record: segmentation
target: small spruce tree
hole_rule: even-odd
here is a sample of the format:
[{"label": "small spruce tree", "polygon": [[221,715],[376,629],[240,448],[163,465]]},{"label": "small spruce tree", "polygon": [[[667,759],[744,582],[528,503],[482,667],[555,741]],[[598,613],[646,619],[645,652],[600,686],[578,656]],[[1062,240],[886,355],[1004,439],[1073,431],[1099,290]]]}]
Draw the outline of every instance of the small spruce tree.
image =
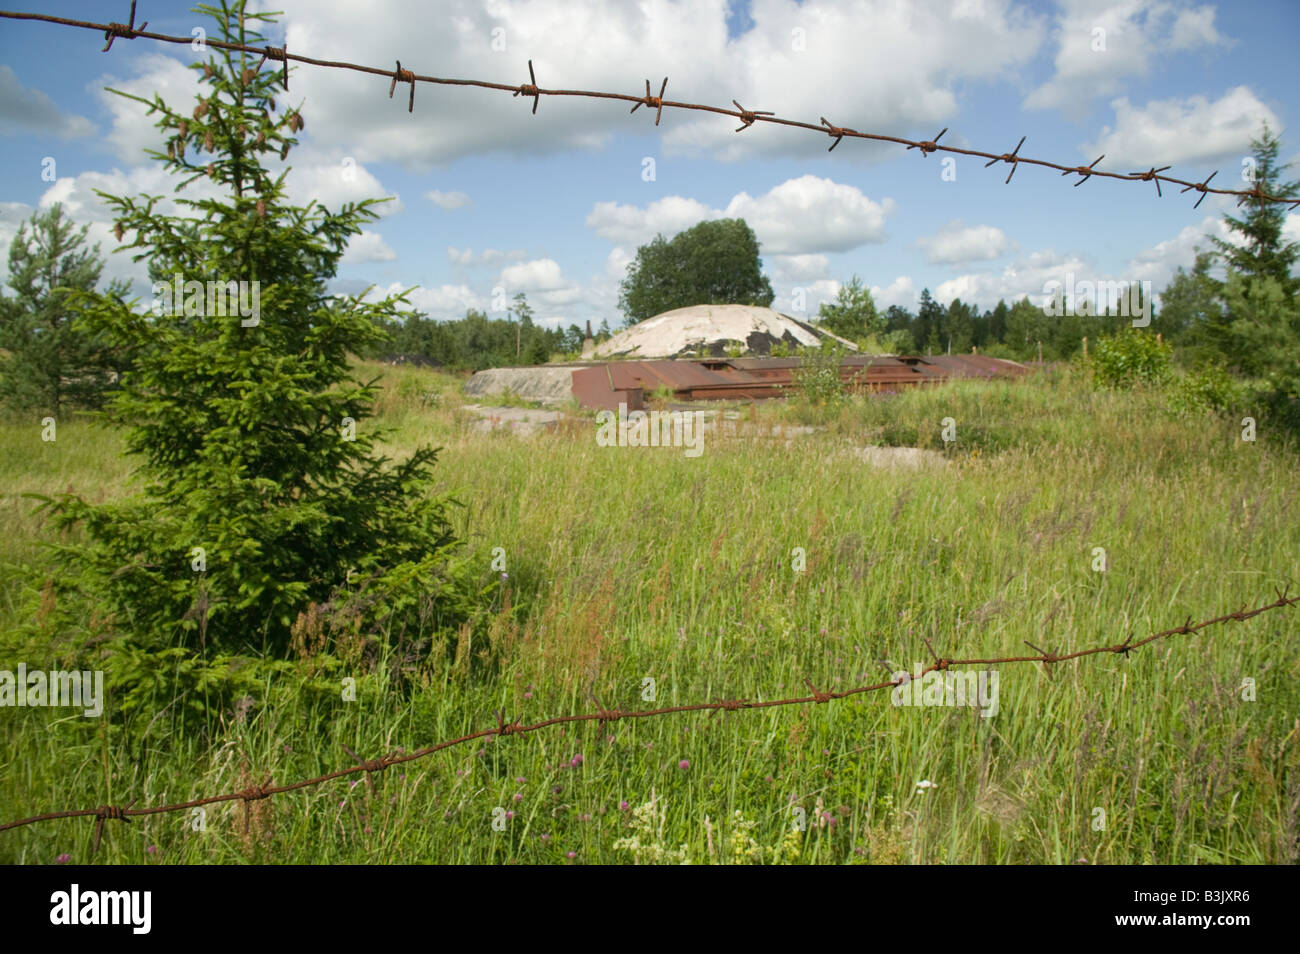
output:
[{"label": "small spruce tree", "polygon": [[[86,320],[95,333],[128,350],[135,361],[107,412],[125,430],[143,492],[126,501],[96,504],[69,494],[46,500],[59,528],[80,534],[60,547],[74,573],[60,579],[61,605],[94,606],[102,627],[128,649],[149,652],[178,645],[191,654],[287,655],[306,628],[373,641],[448,631],[472,616],[483,595],[461,557],[448,514],[449,498],[431,492],[436,450],[421,449],[399,463],[379,455],[371,419],[377,385],[353,378],[349,356],[375,343],[401,314],[402,296],[366,304],[364,295],[339,301],[325,292],[348,242],[374,214],[374,200],[346,204],[337,212],[285,203],[285,171],[273,178],[262,160],[287,156],[303,126],[300,108],[278,104],[280,69],[256,70],[256,59],[223,50],[199,65],[204,89],[191,113],[141,99],[166,136],[165,151],[151,152],[173,174],[212,183],[216,197],[176,200],[193,213],[189,217],[157,215],[158,197],[103,197],[116,211],[116,231],[156,277],[154,313],[138,311],[118,295],[85,296]],[[221,38],[244,45],[263,42],[250,23],[270,18],[224,3],[198,9],[216,18]],[[239,289],[241,308],[219,307],[213,288]]]}]

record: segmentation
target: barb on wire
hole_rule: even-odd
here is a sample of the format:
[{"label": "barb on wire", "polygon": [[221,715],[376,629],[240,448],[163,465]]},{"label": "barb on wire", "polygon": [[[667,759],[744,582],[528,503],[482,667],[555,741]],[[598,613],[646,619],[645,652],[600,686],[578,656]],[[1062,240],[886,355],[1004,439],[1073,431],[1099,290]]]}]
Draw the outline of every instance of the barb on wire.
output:
[{"label": "barb on wire", "polygon": [[404,70],[401,66],[400,60],[396,60],[396,69],[392,76],[392,82],[390,86],[389,98],[392,98],[398,81],[410,83],[410,97],[408,107],[408,112],[413,112],[413,106],[415,90],[416,76],[411,70]]},{"label": "barb on wire", "polygon": [[532,114],[536,115],[540,95],[537,83],[532,60],[528,60],[528,66],[530,77],[530,83],[521,85],[513,95],[516,96],[523,95],[527,97],[531,96],[533,100]]},{"label": "barb on wire", "polygon": [[997,162],[1002,161],[1009,163],[1012,167],[1003,183],[1008,185],[1020,161],[1018,154],[1020,148],[1026,140],[1027,136],[1022,136],[1014,149],[1009,153],[1005,153],[999,156],[994,157],[984,164],[986,168]]},{"label": "barb on wire", "polygon": [[134,27],[134,22],[136,7],[136,0],[132,0],[131,4],[128,24],[124,25],[113,21],[104,26],[106,43],[101,52],[108,52],[111,48],[114,39],[121,37],[129,40],[142,33],[147,27],[147,22],[142,22],[138,30]]},{"label": "barb on wire", "polygon": [[744,109],[739,102],[733,99],[733,103],[739,111],[739,116],[743,124],[734,131],[740,132],[750,127],[756,120],[759,116],[771,116],[775,114],[770,111],[752,111]]},{"label": "barb on wire", "polygon": [[942,148],[937,145],[937,141],[949,130],[946,126],[944,129],[931,140],[916,142],[906,146],[908,150],[915,148],[919,148],[923,157]]},{"label": "barb on wire", "polygon": [[[919,140],[834,126],[822,116],[820,125],[782,117],[770,111],[745,110],[734,98],[732,108],[663,99],[667,83],[665,76],[658,96],[652,95],[648,78],[644,95],[587,90],[545,89],[538,87],[530,66],[531,82],[523,85],[416,75],[398,66],[398,71],[355,63],[326,60],[287,52],[287,48],[259,47],[211,39],[205,42],[214,49],[259,54],[284,63],[284,84],[288,88],[288,62],[391,77],[390,99],[398,81],[412,83],[407,112],[413,112],[414,90],[416,82],[504,91],[533,98],[534,115],[541,96],[564,96],[632,102],[632,113],[641,106],[655,109],[655,125],[659,126],[664,108],[697,111],[732,117],[742,122],[737,132],[761,122],[815,132],[833,137],[830,152],[846,137],[903,145],[927,155],[937,151],[986,159],[986,167],[1000,161],[1012,164],[1005,183],[1009,183],[1019,164],[1023,163],[1081,176],[1075,187],[1095,176],[1131,182],[1154,181],[1160,195],[1160,182],[1184,187],[1182,191],[1196,190],[1202,194],[1193,208],[1197,207],[1207,194],[1223,195],[1300,207],[1300,198],[1266,194],[1259,186],[1249,190],[1209,188],[1210,177],[1198,183],[1163,174],[1170,167],[1154,168],[1145,173],[1117,173],[1095,168],[1102,156],[1087,166],[1069,165],[1017,155],[1025,136],[1011,153],[995,153],[938,143],[947,128],[930,140]],[[99,23],[43,14],[0,10],[0,18],[40,22],[104,32],[107,42],[103,50],[108,51],[114,38],[143,38],[165,43],[190,45],[192,37],[147,32],[147,22],[134,27],[134,0],[129,24]]]},{"label": "barb on wire", "polygon": [[1157,191],[1158,197],[1162,197],[1160,182],[1157,174],[1172,167],[1167,165],[1159,168],[1153,167],[1147,172],[1143,173],[1136,172],[1129,174],[1142,179],[1145,181],[1154,181]]},{"label": "barb on wire", "polygon": [[629,112],[633,113],[642,105],[656,109],[655,125],[659,126],[664,104],[663,96],[668,80],[665,75],[662,83],[660,92],[658,96],[652,96],[649,78],[645,79],[646,91],[645,99],[639,99]]},{"label": "barb on wire", "polygon": [[1187,184],[1185,188],[1180,191],[1184,193],[1191,189],[1195,189],[1202,193],[1201,196],[1194,205],[1192,209],[1196,209],[1204,199],[1206,194],[1210,191],[1207,187],[1209,182],[1218,173],[1215,169],[1206,179],[1199,183],[1195,183]]},{"label": "barb on wire", "polygon": [[[318,785],[332,780],[364,772],[373,794],[372,774],[393,765],[423,758],[439,751],[479,739],[531,733],[553,725],[594,721],[603,726],[612,721],[700,711],[738,711],[814,703],[821,704],[855,695],[892,688],[916,678],[904,672],[903,678],[834,692],[818,690],[809,678],[803,680],[812,695],[763,701],[727,699],[640,711],[609,709],[593,696],[598,711],[544,719],[532,724],[523,724],[519,717],[507,722],[504,708],[496,711],[497,725],[407,753],[364,760],[344,744],[343,748],[357,764],[302,781],[274,786],[269,775],[261,785],[235,792],[204,797],[176,804],[134,809],[134,800],[125,806],[102,805],[96,808],[50,812],[0,824],[0,832],[55,819],[92,816],[96,819],[93,847],[97,850],[105,819],[128,821],[132,817],[187,810],[205,805],[238,800],[244,802],[246,830],[250,801]],[[1101,653],[1125,654],[1155,641],[1177,635],[1190,635],[1211,626],[1230,621],[1244,621],[1270,610],[1300,604],[1300,597],[1289,597],[1289,587],[1275,591],[1278,599],[1250,610],[1245,608],[1193,624],[1190,617],[1181,625],[1148,635],[1135,643],[1131,632],[1122,643],[1095,647],[1064,654],[1051,653],[1025,641],[1040,654],[1035,656],[953,659],[940,656],[926,638],[926,644],[936,659],[920,675],[959,665],[985,665],[1039,662],[1050,670],[1050,665]]]},{"label": "barb on wire", "polygon": [[832,124],[824,117],[820,117],[820,121],[826,128],[827,134],[833,137],[835,141],[832,144],[828,149],[828,152],[833,150],[846,135],[858,135],[854,130],[843,127],[837,127]]},{"label": "barb on wire", "polygon": [[1096,165],[1104,156],[1104,154],[1087,166],[1077,166],[1062,172],[1062,176],[1075,173],[1083,177],[1073,184],[1076,188],[1088,180],[1092,175],[1097,174],[1094,168]]}]

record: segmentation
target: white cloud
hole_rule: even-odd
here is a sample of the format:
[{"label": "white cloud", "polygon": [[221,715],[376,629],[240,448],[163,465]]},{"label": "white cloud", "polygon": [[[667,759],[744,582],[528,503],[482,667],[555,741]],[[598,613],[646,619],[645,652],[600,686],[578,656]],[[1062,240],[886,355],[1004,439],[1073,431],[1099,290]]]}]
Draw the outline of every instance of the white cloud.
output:
[{"label": "white cloud", "polygon": [[525,258],[525,250],[503,250],[488,248],[476,253],[472,248],[459,249],[454,247],[448,247],[447,252],[449,261],[456,265],[466,267],[489,266],[505,261],[515,260]]},{"label": "white cloud", "polygon": [[1300,242],[1300,212],[1292,212],[1285,217],[1281,234],[1284,241]]},{"label": "white cloud", "polygon": [[[682,80],[674,69],[651,71],[650,76],[670,75],[669,96],[676,87],[685,99],[723,105],[734,97],[747,108],[776,111],[781,116],[815,122],[821,116],[856,129],[931,133],[958,113],[958,89],[971,83],[1009,77],[1034,57],[1047,32],[1042,18],[1022,5],[999,0],[949,3],[907,3],[894,0],[851,0],[847,2],[798,2],[794,0],[755,0],[750,10],[755,27],[727,45],[701,51],[698,39],[681,37],[678,41],[697,58]],[[756,154],[810,157],[825,154],[828,140],[805,131],[761,124],[736,134],[737,123],[712,116],[675,115],[663,136],[667,152],[738,159]],[[871,157],[895,151],[894,146],[847,140],[836,149],[836,157]]]},{"label": "white cloud", "polygon": [[1206,251],[1214,250],[1209,238],[1213,237],[1232,242],[1234,237],[1221,218],[1207,217],[1201,223],[1184,227],[1178,235],[1141,252],[1130,259],[1126,271],[1126,277],[1132,280],[1150,280],[1154,290],[1163,289],[1179,267],[1189,270],[1194,266],[1197,248]]},{"label": "white cloud", "polygon": [[1059,254],[1052,249],[1033,252],[1012,262],[999,272],[984,272],[961,275],[939,284],[933,293],[936,301],[947,306],[955,298],[989,308],[1001,298],[1010,303],[1027,295],[1034,304],[1041,304],[1049,295],[1042,290],[1049,281],[1067,282],[1067,275],[1073,274],[1076,282],[1086,279],[1095,281],[1103,277],[1089,261],[1076,254]]},{"label": "white cloud", "polygon": [[[371,208],[381,217],[387,217],[405,210],[399,195],[391,194],[372,173],[352,157],[330,158],[313,149],[301,149],[291,157],[292,170],[284,182],[289,203],[305,206],[314,199],[318,205],[336,212],[346,203],[358,203],[367,199],[388,197],[389,201],[379,202]],[[273,176],[282,166],[277,158],[265,163]]]},{"label": "white cloud", "polygon": [[1014,246],[1001,229],[990,225],[966,226],[959,220],[954,220],[942,227],[935,235],[918,240],[918,245],[927,252],[927,260],[933,264],[952,264],[999,258]]},{"label": "white cloud", "polygon": [[[487,312],[491,301],[468,286],[444,284],[435,288],[422,287],[411,290],[407,300],[413,310],[421,312],[435,319],[462,318],[469,308]],[[385,288],[375,288],[362,300],[371,301],[400,293],[410,287],[396,281]]]},{"label": "white cloud", "polygon": [[594,230],[596,234],[621,246],[635,248],[661,234],[668,238],[704,220],[723,217],[723,213],[695,200],[677,196],[670,196],[654,201],[644,208],[612,202],[597,202],[586,220],[586,225]]},{"label": "white cloud", "polygon": [[805,282],[826,278],[829,267],[828,255],[820,254],[805,254],[801,255],[770,255],[766,260],[772,278],[777,281],[790,282]]},{"label": "white cloud", "polygon": [[918,295],[913,280],[908,276],[899,276],[886,287],[871,286],[870,290],[874,301],[878,309],[882,311],[887,308],[894,305],[909,309],[914,308]]},{"label": "white cloud", "polygon": [[1111,103],[1116,113],[1115,127],[1103,126],[1098,140],[1080,147],[1087,156],[1105,153],[1107,169],[1126,172],[1143,171],[1139,167],[1220,160],[1250,155],[1250,139],[1260,133],[1262,122],[1267,122],[1276,133],[1283,127],[1275,113],[1259,100],[1247,86],[1237,86],[1213,102],[1201,95],[1149,102],[1145,107],[1133,107],[1125,97]]},{"label": "white cloud", "polygon": [[[775,297],[771,307],[778,311],[806,321],[817,317],[821,303],[835,302],[841,283],[830,279],[823,279],[809,283],[800,284],[790,288],[774,287]],[[802,301],[796,300],[796,296],[800,296]]]},{"label": "white cloud", "polygon": [[64,113],[48,95],[39,89],[24,87],[11,67],[0,64],[0,135],[8,136],[31,135],[51,135],[65,140],[87,136],[94,132],[94,125],[85,117]]},{"label": "white cloud", "polygon": [[636,257],[621,245],[611,250],[607,257],[605,268],[606,275],[620,281],[627,275],[627,267]]},{"label": "white cloud", "polygon": [[[384,64],[419,36],[418,50],[402,66],[422,72],[508,83],[528,83],[527,60],[532,59],[541,86],[636,92],[640,79],[670,77],[666,96],[725,105],[734,96],[750,108],[773,109],[790,116],[851,116],[862,128],[911,129],[952,117],[962,84],[1008,76],[1033,57],[1045,33],[1041,17],[1008,0],[961,3],[950,9],[885,0],[756,0],[749,8],[754,27],[733,41],[727,35],[728,0],[573,0],[564,4],[454,1],[436,5],[374,0],[367,7],[366,30],[356,29],[356,6],[349,0],[284,0],[287,47],[312,50],[318,57]],[[735,156],[757,152],[815,155],[826,148],[820,137],[769,126],[734,135],[735,121],[668,110],[657,131],[643,109],[629,118],[625,106],[597,100],[542,98],[534,120],[531,100],[499,91],[417,85],[413,115],[407,111],[408,86],[387,98],[387,82],[341,71],[293,66],[294,94],[307,96],[309,129],[325,145],[353,149],[366,161],[384,159],[424,166],[466,155],[501,151],[525,154],[605,147],[617,128],[631,127],[662,135],[671,148]],[[498,54],[492,48],[493,28],[501,28],[506,47]],[[792,29],[803,30],[803,49],[794,49]],[[871,152],[864,143],[855,143],[859,155]]]},{"label": "white cloud", "polygon": [[398,258],[397,254],[378,233],[362,229],[360,234],[352,237],[341,260],[341,264],[360,264],[373,262],[392,261]]},{"label": "white cloud", "polygon": [[[1158,305],[1160,293],[1180,266],[1188,271],[1193,267],[1197,249],[1212,251],[1211,236],[1231,242],[1239,241],[1227,228],[1221,218],[1206,217],[1199,224],[1186,226],[1175,236],[1133,255],[1119,273],[1104,272],[1086,257],[1076,254],[1061,254],[1049,249],[1034,252],[1013,262],[1000,272],[993,271],[961,275],[939,285],[935,290],[935,299],[945,305],[956,297],[988,309],[1000,298],[1010,303],[1027,295],[1034,304],[1043,304],[1047,297],[1043,287],[1050,281],[1060,282],[1066,289],[1081,282],[1148,282]],[[1300,216],[1293,216],[1298,221],[1288,226],[1300,235]]]},{"label": "white cloud", "polygon": [[1170,36],[1169,49],[1173,51],[1188,50],[1203,46],[1225,45],[1228,41],[1216,30],[1214,23],[1216,11],[1213,6],[1206,5],[1189,10],[1183,10],[1178,13]]},{"label": "white cloud", "polygon": [[108,143],[122,162],[132,165],[153,164],[154,160],[145,155],[144,149],[166,151],[162,132],[156,126],[161,114],[148,115],[148,108],[139,102],[108,92],[107,86],[152,101],[155,93],[167,104],[185,116],[192,110],[202,89],[198,79],[200,75],[172,57],[156,52],[141,51],[118,63],[126,63],[136,75],[124,80],[107,74],[90,85],[112,117],[111,129],[107,137]]},{"label": "white cloud", "polygon": [[464,207],[470,204],[470,198],[466,193],[459,191],[443,192],[439,190],[432,190],[425,193],[424,197],[432,202],[437,206],[445,210],[452,210]]},{"label": "white cloud", "polygon": [[132,262],[131,256],[141,250],[114,252],[134,239],[134,234],[127,232],[122,243],[113,235],[113,211],[98,194],[97,189],[113,196],[133,197],[145,193],[160,196],[160,200],[154,207],[155,214],[167,216],[192,216],[192,210],[179,204],[177,199],[197,200],[219,198],[218,190],[205,178],[200,178],[179,195],[173,192],[177,179],[164,171],[160,164],[132,167],[127,173],[116,169],[110,172],[83,172],[77,176],[62,176],[41,195],[38,204],[43,211],[61,202],[64,212],[78,224],[89,224],[87,239],[89,246],[99,241],[106,263],[100,279],[105,283],[115,279],[124,279],[132,283],[132,294],[146,297],[150,290],[145,262]]},{"label": "white cloud", "polygon": [[662,198],[644,207],[607,202],[596,203],[585,223],[599,235],[625,248],[635,248],[661,233],[667,238],[706,219],[744,218],[759,239],[761,254],[797,256],[850,250],[864,244],[884,241],[884,219],[895,209],[892,198],[874,202],[855,187],[809,174],[783,182],[758,198],[742,192],[732,198],[725,209],[712,209],[697,200],[676,196]]},{"label": "white cloud", "polygon": [[1054,76],[1025,97],[1024,106],[1028,109],[1061,108],[1077,118],[1085,114],[1094,98],[1119,93],[1128,78],[1146,75],[1164,56],[1203,47],[1225,45],[1229,42],[1214,29],[1215,8],[1207,6],[1180,11],[1164,0],[1121,0],[1100,6],[1095,0],[1062,0],[1054,29],[1057,45]]},{"label": "white cloud", "polygon": [[516,290],[525,292],[538,291],[553,291],[567,286],[558,263],[552,259],[538,259],[505,268],[501,273],[501,283],[508,289],[511,296]]},{"label": "white cloud", "polygon": [[894,208],[894,200],[887,198],[879,203],[872,201],[855,187],[812,175],[805,175],[782,183],[764,195],[754,198],[743,192],[733,197],[724,213],[727,218],[744,218],[754,230],[764,252],[772,254],[800,254],[847,251],[864,244],[884,241],[884,221]]}]

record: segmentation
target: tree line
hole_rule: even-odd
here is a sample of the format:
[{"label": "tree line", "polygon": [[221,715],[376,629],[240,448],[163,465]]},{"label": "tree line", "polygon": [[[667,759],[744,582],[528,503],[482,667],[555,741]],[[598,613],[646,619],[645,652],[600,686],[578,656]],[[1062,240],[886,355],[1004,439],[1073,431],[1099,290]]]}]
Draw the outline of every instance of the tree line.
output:
[{"label": "tree line", "polygon": [[[856,275],[839,288],[835,301],[822,304],[812,322],[873,352],[922,354],[979,353],[1022,360],[1072,360],[1087,340],[1095,340],[1129,329],[1133,315],[1149,308],[1150,332],[1160,333],[1186,367],[1213,363],[1274,382],[1277,391],[1295,397],[1300,334],[1293,269],[1299,247],[1284,239],[1286,205],[1248,205],[1241,217],[1224,216],[1235,242],[1214,238],[1190,269],[1180,268],[1162,292],[1159,310],[1139,293],[1128,308],[1073,308],[1074,314],[1051,314],[1027,297],[983,309],[957,298],[943,305],[925,288],[915,310],[896,305],[878,309],[866,284]],[[102,268],[97,249],[84,250],[85,226],[78,232],[55,205],[22,228],[10,249],[10,297],[0,296],[0,395],[12,404],[58,411],[66,405],[97,408],[126,365],[127,357],[72,323],[68,295],[95,288]],[[770,281],[762,272],[758,241],[749,225],[739,218],[704,221],[667,240],[661,235],[640,248],[619,288],[624,328],[673,308],[709,303],[769,306],[775,298]],[[471,307],[461,319],[435,319],[415,311],[380,320],[381,339],[354,349],[362,357],[409,360],[465,372],[510,365],[533,365],[580,356],[587,332],[575,324],[553,329],[537,324],[525,294],[519,293],[500,319]],[[1252,144],[1256,181],[1278,195],[1295,196],[1297,183],[1279,183],[1278,140],[1267,128]],[[613,332],[603,320],[594,340],[605,341]],[[113,285],[109,294],[124,294],[122,285]],[[1215,265],[1223,266],[1224,278],[1215,277]]]}]

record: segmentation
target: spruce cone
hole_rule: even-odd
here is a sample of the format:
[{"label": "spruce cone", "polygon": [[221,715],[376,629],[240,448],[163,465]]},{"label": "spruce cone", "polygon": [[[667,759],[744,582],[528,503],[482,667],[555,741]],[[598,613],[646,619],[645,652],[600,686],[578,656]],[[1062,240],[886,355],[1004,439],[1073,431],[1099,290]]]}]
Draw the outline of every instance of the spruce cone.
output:
[{"label": "spruce cone", "polygon": [[189,127],[188,121],[182,120],[178,123],[178,135],[183,139],[188,137]]},{"label": "spruce cone", "polygon": [[265,203],[263,199],[259,198],[257,202],[257,214],[259,218],[265,218]]},{"label": "spruce cone", "polygon": [[206,133],[204,140],[204,148],[210,152],[214,152],[214,137],[210,128]]},{"label": "spruce cone", "polygon": [[286,140],[280,153],[280,157],[282,161],[285,160],[290,149],[290,144]]},{"label": "spruce cone", "polygon": [[259,130],[257,138],[257,142],[258,146],[264,146],[266,139],[264,130]]},{"label": "spruce cone", "polygon": [[209,63],[204,63],[204,75],[205,79],[211,79],[214,75],[214,71]]},{"label": "spruce cone", "polygon": [[123,237],[124,231],[120,223],[115,225],[114,230],[114,234],[116,238],[120,243]]},{"label": "spruce cone", "polygon": [[206,173],[209,178],[215,179],[215,168],[213,164],[209,163],[206,167]]}]

